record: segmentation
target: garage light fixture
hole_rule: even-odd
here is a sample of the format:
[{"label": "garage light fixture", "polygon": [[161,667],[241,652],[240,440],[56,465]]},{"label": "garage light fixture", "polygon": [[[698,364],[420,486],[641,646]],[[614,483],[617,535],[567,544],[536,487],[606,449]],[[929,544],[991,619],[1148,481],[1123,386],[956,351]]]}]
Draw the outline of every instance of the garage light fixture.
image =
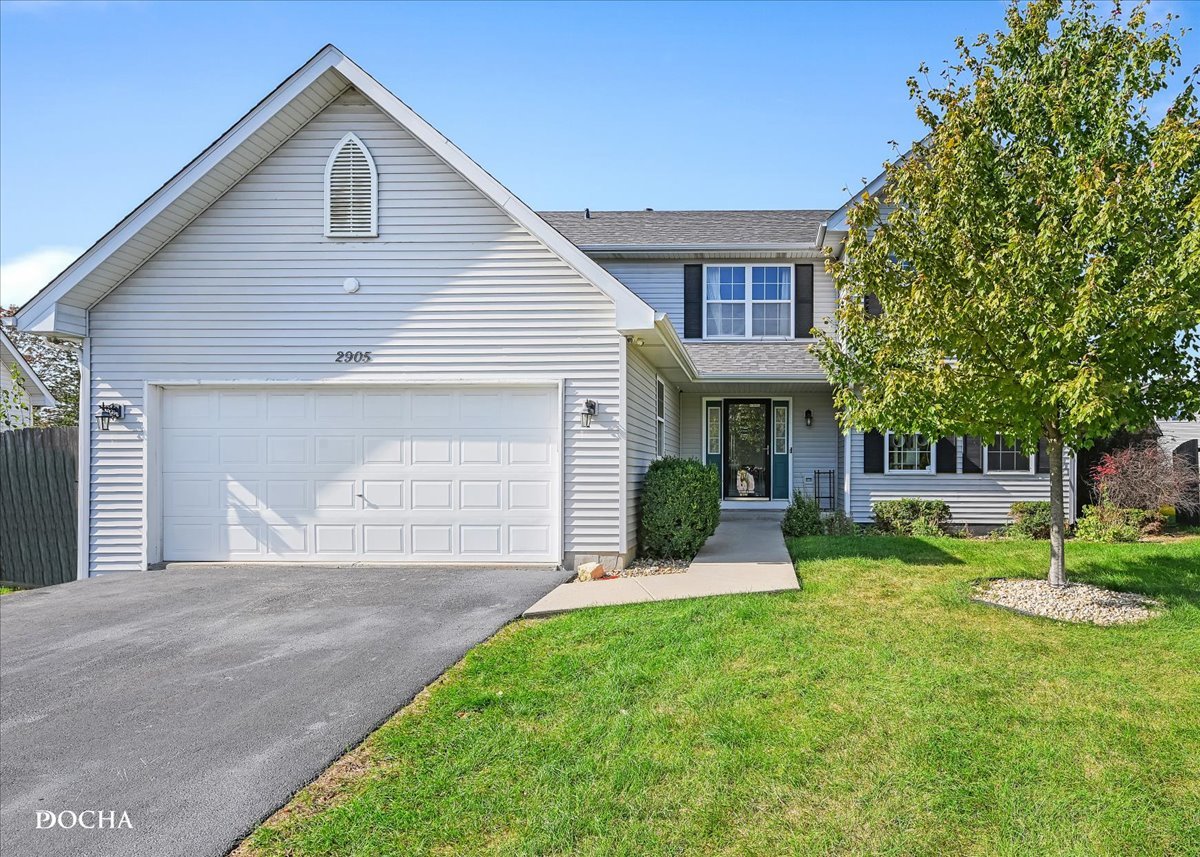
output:
[{"label": "garage light fixture", "polygon": [[585,400],[583,408],[580,414],[582,427],[586,428],[590,427],[593,418],[597,412],[597,403],[593,400]]},{"label": "garage light fixture", "polygon": [[97,423],[100,431],[108,431],[110,426],[110,421],[115,420],[120,421],[123,417],[123,406],[119,404],[100,402],[98,408],[96,415]]},{"label": "garage light fixture", "polygon": [[811,409],[806,409],[804,416],[805,423],[806,427],[811,427],[813,423],[813,413]]}]

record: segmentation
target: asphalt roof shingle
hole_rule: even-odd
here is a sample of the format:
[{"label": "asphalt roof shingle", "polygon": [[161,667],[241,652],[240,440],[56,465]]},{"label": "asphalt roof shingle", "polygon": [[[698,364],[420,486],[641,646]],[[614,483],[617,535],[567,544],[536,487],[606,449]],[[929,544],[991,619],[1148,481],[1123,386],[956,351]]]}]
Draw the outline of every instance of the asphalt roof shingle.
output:
[{"label": "asphalt roof shingle", "polygon": [[813,210],[591,211],[589,217],[581,211],[543,211],[538,214],[572,242],[582,246],[609,245],[675,245],[682,246],[745,244],[792,244],[811,245],[815,243],[819,227],[833,212],[829,210]]},{"label": "asphalt roof shingle", "polygon": [[818,360],[810,351],[810,343],[805,341],[764,341],[743,343],[729,342],[711,342],[707,343],[685,342],[684,347],[702,378],[707,375],[770,376],[823,376],[823,371]]}]

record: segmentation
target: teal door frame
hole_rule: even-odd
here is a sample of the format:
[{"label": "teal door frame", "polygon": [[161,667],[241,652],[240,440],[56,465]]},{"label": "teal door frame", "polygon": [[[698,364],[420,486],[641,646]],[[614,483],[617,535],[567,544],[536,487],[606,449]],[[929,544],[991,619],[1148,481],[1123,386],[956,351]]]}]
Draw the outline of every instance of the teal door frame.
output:
[{"label": "teal door frame", "polygon": [[772,400],[771,407],[772,482],[771,499],[790,499],[792,438],[792,417],[790,400]]},{"label": "teal door frame", "polygon": [[[789,398],[771,398],[771,408],[769,416],[771,431],[771,452],[772,474],[770,500],[789,500],[791,495],[793,438],[793,400]],[[726,499],[724,495],[725,476],[723,467],[724,445],[724,403],[726,398],[746,398],[737,396],[729,397],[714,397],[702,396],[702,427],[703,460],[707,464],[716,466],[720,474],[722,489],[722,500]],[[777,433],[776,408],[784,409],[786,416],[784,437],[780,438]]]}]

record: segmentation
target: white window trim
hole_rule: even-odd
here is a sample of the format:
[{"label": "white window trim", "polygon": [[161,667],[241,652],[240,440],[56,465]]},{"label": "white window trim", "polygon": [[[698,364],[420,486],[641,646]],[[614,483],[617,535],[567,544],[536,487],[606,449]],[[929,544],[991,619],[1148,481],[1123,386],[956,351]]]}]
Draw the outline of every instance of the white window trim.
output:
[{"label": "white window trim", "polygon": [[664,379],[660,376],[656,376],[655,398],[656,404],[656,458],[662,459],[666,454],[666,404],[667,388]]},{"label": "white window trim", "polygon": [[[703,452],[703,460],[707,461],[708,455],[723,455],[723,399],[702,399]],[[715,407],[718,413],[718,431],[715,437],[710,433],[708,419],[710,407]],[[714,439],[717,443],[717,449],[715,453],[709,449],[710,441]]]},{"label": "white window trim", "polygon": [[893,432],[889,429],[884,435],[884,474],[925,476],[926,475],[936,475],[937,457],[937,440],[932,438],[928,440],[930,448],[930,463],[927,469],[917,470],[892,470],[890,466],[890,442]]},{"label": "white window trim", "polygon": [[[797,285],[794,265],[772,263],[764,261],[741,263],[705,263],[702,272],[702,338],[707,340],[740,342],[748,340],[757,341],[786,341],[794,338],[796,289]],[[711,268],[725,268],[727,267],[742,267],[745,271],[745,295],[742,302],[745,308],[745,332],[744,336],[716,335],[710,336],[707,329],[707,308],[709,304],[707,271]],[[752,274],[750,270],[754,267],[764,267],[785,268],[789,270],[790,296],[789,301],[753,301],[752,296]],[[753,335],[753,307],[754,303],[765,304],[785,304],[790,308],[787,314],[788,322],[788,334],[775,336]],[[737,304],[736,300],[727,301],[713,300],[713,304]]]},{"label": "white window trim", "polygon": [[[788,404],[776,404],[784,400],[773,400],[771,407],[772,433],[771,451],[772,456],[781,455],[790,455],[792,447],[791,438],[791,414],[790,399]],[[778,410],[784,411],[784,430],[781,438],[776,430],[778,426],[776,419]],[[780,453],[778,447],[782,440],[784,449]]]},{"label": "white window trim", "polygon": [[989,465],[989,453],[992,446],[989,444],[982,444],[983,472],[986,475],[990,474],[1003,475],[1037,475],[1037,452],[1035,447],[1033,454],[1029,455],[1029,466],[1027,470],[1013,469],[992,469]]},{"label": "white window trim", "polygon": [[[355,133],[349,132],[334,146],[327,160],[324,176],[324,234],[326,238],[337,240],[353,240],[378,237],[378,196],[379,180],[377,166],[367,146]],[[364,154],[371,172],[370,232],[333,232],[331,221],[331,177],[333,165],[341,151],[350,141],[354,142]]]}]

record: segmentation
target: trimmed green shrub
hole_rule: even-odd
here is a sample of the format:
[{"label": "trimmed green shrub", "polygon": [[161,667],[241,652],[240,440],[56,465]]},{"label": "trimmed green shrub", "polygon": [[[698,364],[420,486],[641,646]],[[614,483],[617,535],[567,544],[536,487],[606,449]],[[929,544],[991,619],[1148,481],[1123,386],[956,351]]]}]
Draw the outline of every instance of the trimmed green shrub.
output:
[{"label": "trimmed green shrub", "polygon": [[1044,540],[1050,538],[1051,518],[1051,504],[1047,501],[1014,502],[1010,507],[1010,514],[1011,522],[1005,529],[1005,534],[1015,538]]},{"label": "trimmed green shrub", "polygon": [[927,536],[944,534],[944,529],[951,519],[951,513],[948,504],[941,500],[925,500],[914,498],[901,499],[875,502],[872,507],[876,528],[883,533],[908,536],[915,535]]},{"label": "trimmed green shrub", "polygon": [[1137,542],[1141,536],[1161,532],[1163,521],[1162,514],[1138,509],[1121,508],[1109,503],[1102,503],[1094,506],[1086,506],[1081,517],[1076,524],[1075,537],[1081,541],[1102,542]]},{"label": "trimmed green shrub", "polygon": [[843,511],[837,510],[824,520],[825,533],[830,536],[854,536],[861,535],[861,529]]},{"label": "trimmed green shrub", "polygon": [[825,532],[820,507],[816,499],[808,497],[800,490],[795,490],[791,502],[785,512],[782,523],[782,529],[785,537],[799,537],[821,535]]},{"label": "trimmed green shrub", "polygon": [[653,462],[647,471],[641,496],[640,551],[645,557],[661,559],[692,559],[716,529],[720,513],[720,482],[717,468],[689,458],[666,457]]}]

